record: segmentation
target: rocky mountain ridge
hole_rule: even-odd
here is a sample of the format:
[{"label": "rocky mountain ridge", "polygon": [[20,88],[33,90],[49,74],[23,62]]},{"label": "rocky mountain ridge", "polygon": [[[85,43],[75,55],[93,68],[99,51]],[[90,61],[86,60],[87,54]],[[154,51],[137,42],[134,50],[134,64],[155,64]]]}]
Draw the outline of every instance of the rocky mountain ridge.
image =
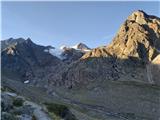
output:
[{"label": "rocky mountain ridge", "polygon": [[[6,41],[1,42],[2,46],[2,69],[9,69],[20,73],[23,78],[28,79],[34,79],[35,83],[39,84],[43,84],[43,83],[51,85],[58,85],[73,86],[80,83],[87,83],[90,81],[94,81],[98,79],[105,80],[126,80],[134,81],[147,82],[148,80],[145,74],[147,70],[146,65],[154,59],[159,54],[160,46],[160,30],[160,19],[157,17],[148,15],[142,11],[137,11],[132,13],[122,25],[119,30],[113,41],[109,46],[99,47],[92,50],[82,43],[78,44],[73,47],[62,47],[63,51],[58,52],[59,58],[56,53],[54,53],[55,48],[51,46],[43,46],[37,45],[30,40],[18,39],[13,42],[13,39],[9,39],[6,43]],[[36,81],[40,78],[44,80]],[[50,52],[51,49],[54,52]],[[137,71],[135,73],[132,71]],[[6,48],[3,46],[7,46]]]},{"label": "rocky mountain ridge", "polygon": [[[42,85],[46,84],[49,81],[54,78],[57,82],[59,80],[56,80],[62,77],[58,74],[60,73],[60,69],[65,69],[68,65],[69,64],[77,60],[82,57],[85,53],[85,52],[80,49],[73,48],[67,47],[69,48],[63,48],[63,50],[61,50],[51,46],[44,46],[38,45],[32,42],[30,38],[26,39],[20,38],[16,39],[10,38],[10,39],[2,41],[1,42],[2,67],[3,71],[9,72],[13,72],[19,76],[22,80],[22,82],[27,83]],[[58,84],[62,84],[60,83],[55,82]]]}]

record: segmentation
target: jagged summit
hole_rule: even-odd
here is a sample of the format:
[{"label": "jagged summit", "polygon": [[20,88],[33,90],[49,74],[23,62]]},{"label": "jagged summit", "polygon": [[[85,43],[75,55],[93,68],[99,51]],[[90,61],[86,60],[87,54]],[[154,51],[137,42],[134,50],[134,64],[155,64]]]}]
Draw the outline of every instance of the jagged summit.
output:
[{"label": "jagged summit", "polygon": [[8,47],[11,46],[13,46],[19,43],[21,43],[25,41],[25,40],[26,39],[22,38],[13,39],[15,38],[10,38],[6,40],[2,40],[1,43],[1,50],[3,50]]},{"label": "jagged summit", "polygon": [[116,56],[123,59],[126,58],[133,57],[144,60],[145,61],[150,61],[154,59],[157,54],[158,56],[159,52],[158,52],[160,49],[160,19],[158,19],[155,17],[153,17],[140,10],[137,11],[132,13],[127,19],[121,26],[117,34],[110,45],[102,48],[97,48],[85,54],[82,58],[82,59],[90,57],[99,57],[112,56]]},{"label": "jagged summit", "polygon": [[70,46],[64,46],[66,45],[61,46],[60,49],[62,51],[61,56],[63,57],[63,61],[70,64],[71,63],[74,61],[75,61],[82,57],[86,52],[90,51],[90,48],[85,45],[86,44],[80,43],[73,46],[68,47]]},{"label": "jagged summit", "polygon": [[140,24],[146,24],[147,23],[146,19],[148,19],[149,15],[147,15],[143,10],[139,10],[134,12],[126,19],[128,20],[136,22]]},{"label": "jagged summit", "polygon": [[65,51],[66,50],[73,49],[78,50],[84,52],[90,51],[91,50],[86,44],[82,43],[79,43],[73,46],[69,46],[63,45],[60,47],[60,49]]},{"label": "jagged summit", "polygon": [[28,38],[24,41],[27,43],[31,43],[32,44],[33,43],[31,39],[29,38]]},{"label": "jagged summit", "polygon": [[91,50],[88,46],[83,43],[79,43],[74,46],[72,46],[72,48],[85,51],[88,50],[88,51]]}]

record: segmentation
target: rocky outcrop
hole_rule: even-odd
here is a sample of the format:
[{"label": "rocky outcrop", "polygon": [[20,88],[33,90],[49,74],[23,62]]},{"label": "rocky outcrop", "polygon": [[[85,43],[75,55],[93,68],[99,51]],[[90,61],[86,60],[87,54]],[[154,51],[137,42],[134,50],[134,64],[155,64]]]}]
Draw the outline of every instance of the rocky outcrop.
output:
[{"label": "rocky outcrop", "polygon": [[157,55],[156,58],[155,57],[152,61],[153,64],[160,64],[160,55]]},{"label": "rocky outcrop", "polygon": [[18,96],[17,94],[9,92],[2,92],[2,114],[1,119],[4,120],[51,120],[50,116],[48,115],[47,111],[45,111],[43,107],[33,102],[27,100],[23,97],[22,96]]},{"label": "rocky outcrop", "polygon": [[1,43],[1,49],[2,51],[6,49],[7,47],[11,46],[15,46],[17,44],[21,43],[25,41],[25,39],[21,38],[16,39],[10,38],[7,40],[2,40]]},{"label": "rocky outcrop", "polygon": [[72,62],[76,61],[82,57],[85,53],[90,51],[91,49],[86,45],[82,43],[80,43],[70,47],[64,46],[63,46],[60,48],[64,51],[61,53],[62,58],[63,56],[63,61],[67,63],[68,64],[72,63]]},{"label": "rocky outcrop", "polygon": [[62,55],[64,59],[62,60],[66,63],[69,64],[81,58],[84,54],[84,52],[71,48],[64,48],[64,50],[61,55],[61,57]]}]

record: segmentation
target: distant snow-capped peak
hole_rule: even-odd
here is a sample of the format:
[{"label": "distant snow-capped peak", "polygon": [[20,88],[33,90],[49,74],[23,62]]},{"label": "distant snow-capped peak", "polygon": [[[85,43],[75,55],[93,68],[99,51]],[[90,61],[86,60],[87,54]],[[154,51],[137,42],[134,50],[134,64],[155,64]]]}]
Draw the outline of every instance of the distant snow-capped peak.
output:
[{"label": "distant snow-capped peak", "polygon": [[91,50],[88,46],[83,43],[79,43],[73,46],[69,46],[63,45],[59,48],[62,50],[69,49],[73,49],[83,51],[90,51]]},{"label": "distant snow-capped peak", "polygon": [[78,43],[80,44],[77,44],[73,46],[69,47],[70,46],[63,45],[59,48],[57,48],[49,46],[43,51],[46,52],[47,52],[54,56],[58,57],[59,59],[63,60],[67,57],[64,55],[63,54],[65,50],[73,49],[84,52],[87,52],[91,50],[89,47],[82,43]]},{"label": "distant snow-capped peak", "polygon": [[83,43],[79,43],[71,47],[72,48],[76,49],[76,50],[89,51],[91,50],[88,46]]}]

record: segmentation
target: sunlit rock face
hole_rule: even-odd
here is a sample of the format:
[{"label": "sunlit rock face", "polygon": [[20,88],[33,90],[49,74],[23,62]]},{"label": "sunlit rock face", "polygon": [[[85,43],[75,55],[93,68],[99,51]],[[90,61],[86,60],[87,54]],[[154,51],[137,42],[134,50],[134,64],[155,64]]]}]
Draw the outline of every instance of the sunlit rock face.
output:
[{"label": "sunlit rock face", "polygon": [[159,53],[158,51],[160,48],[160,20],[158,17],[150,16],[145,13],[142,11],[137,11],[133,13],[128,17],[128,18],[121,26],[117,34],[110,45],[102,48],[97,48],[86,54],[81,58],[95,57],[106,56],[110,55],[115,56],[119,58],[124,58],[135,57],[139,59],[141,59],[145,61],[150,61],[154,59]]}]

